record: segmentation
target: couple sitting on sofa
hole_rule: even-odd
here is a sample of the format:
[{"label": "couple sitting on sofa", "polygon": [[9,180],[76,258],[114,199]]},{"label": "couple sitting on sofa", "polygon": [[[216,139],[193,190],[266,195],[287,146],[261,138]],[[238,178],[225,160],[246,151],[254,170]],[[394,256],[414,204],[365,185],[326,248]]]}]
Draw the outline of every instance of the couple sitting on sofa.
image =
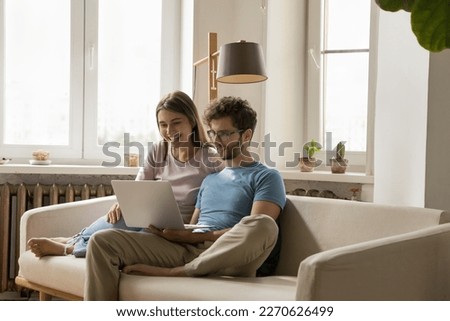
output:
[{"label": "couple sitting on sofa", "polygon": [[[210,128],[208,135],[215,143],[218,151],[226,166],[221,172],[206,176],[208,171],[215,171],[210,151],[194,145],[195,140],[202,142],[203,131],[193,102],[190,114],[171,110],[168,102],[160,104],[167,107],[157,110],[158,124],[162,135],[167,143],[163,163],[167,166],[156,166],[149,170],[165,172],[171,162],[189,162],[197,157],[195,168],[204,175],[198,179],[204,179],[197,196],[191,223],[212,226],[205,230],[159,230],[151,226],[143,231],[127,231],[123,229],[101,229],[90,237],[87,254],[87,270],[84,299],[89,300],[114,300],[118,298],[118,285],[121,272],[133,274],[178,276],[227,275],[252,276],[265,261],[276,244],[278,233],[276,220],[285,204],[285,194],[283,182],[279,173],[254,160],[247,149],[256,125],[256,114],[246,101],[237,98],[225,97],[213,103],[206,111],[205,118]],[[36,256],[69,254],[75,251],[79,236],[69,240],[31,239],[28,244]],[[115,224],[120,216],[120,209],[113,209],[107,215],[109,222]],[[186,196],[195,198],[196,190],[194,186]],[[200,163],[196,154],[196,149],[201,151]],[[140,174],[137,179],[152,179]],[[183,93],[175,94],[189,100]],[[175,176],[181,171],[173,170]],[[178,179],[186,181],[186,176]],[[179,149],[172,148],[178,144]],[[144,172],[149,169],[145,165]],[[188,168],[183,166],[183,172]]]}]

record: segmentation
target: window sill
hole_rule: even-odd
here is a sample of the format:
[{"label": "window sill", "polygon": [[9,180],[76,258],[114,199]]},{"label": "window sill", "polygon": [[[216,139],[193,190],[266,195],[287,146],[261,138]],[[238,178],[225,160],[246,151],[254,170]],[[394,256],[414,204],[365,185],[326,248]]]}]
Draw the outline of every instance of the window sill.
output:
[{"label": "window sill", "polygon": [[317,181],[332,182],[353,183],[368,184],[373,185],[374,181],[373,176],[367,175],[364,173],[348,172],[344,174],[333,174],[329,171],[322,171],[318,170],[313,172],[301,172],[298,170],[282,170],[280,172],[283,178],[289,180],[300,180]]},{"label": "window sill", "polygon": [[[39,165],[17,164],[7,164],[3,165],[0,165],[0,174],[60,174],[91,175],[137,175],[139,168],[137,167],[125,167],[123,166],[111,167],[88,165]],[[322,181],[327,182],[361,183],[362,184],[373,184],[373,177],[362,173],[349,172],[344,174],[333,174],[328,171],[301,172],[297,170],[280,170],[283,179],[294,180]]]},{"label": "window sill", "polygon": [[7,164],[3,165],[0,165],[0,174],[52,174],[65,175],[63,174],[72,175],[137,175],[139,168],[137,167],[125,167],[121,166],[113,167],[83,165],[39,165],[17,164]]}]

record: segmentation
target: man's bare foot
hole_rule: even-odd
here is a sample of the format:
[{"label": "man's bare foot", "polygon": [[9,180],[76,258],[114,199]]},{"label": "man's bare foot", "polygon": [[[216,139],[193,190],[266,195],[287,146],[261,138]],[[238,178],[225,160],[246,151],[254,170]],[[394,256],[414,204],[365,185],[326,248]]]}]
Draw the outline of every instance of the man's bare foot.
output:
[{"label": "man's bare foot", "polygon": [[150,276],[187,276],[184,270],[184,266],[181,266],[173,268],[158,267],[149,265],[141,264],[134,264],[136,265],[131,265],[123,267],[123,272],[127,274],[145,275]]},{"label": "man's bare foot", "polygon": [[[60,256],[64,255],[64,251],[66,246],[66,243],[57,242],[52,239],[48,238],[32,238],[27,243],[32,253],[34,253],[36,257],[51,256]],[[71,254],[73,250],[73,245],[66,248],[66,254]]]}]

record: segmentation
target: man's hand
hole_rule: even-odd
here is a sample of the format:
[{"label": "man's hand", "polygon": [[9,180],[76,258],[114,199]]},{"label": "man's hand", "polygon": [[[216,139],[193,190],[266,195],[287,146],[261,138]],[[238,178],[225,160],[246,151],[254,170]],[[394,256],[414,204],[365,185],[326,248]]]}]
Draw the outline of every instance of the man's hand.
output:
[{"label": "man's hand", "polygon": [[146,230],[157,235],[166,239],[166,240],[178,243],[184,243],[195,244],[204,242],[209,241],[213,242],[217,240],[220,236],[227,232],[230,229],[227,229],[202,233],[193,233],[193,230],[189,229],[180,230],[170,229],[159,229],[151,225]]},{"label": "man's hand", "polygon": [[107,214],[107,222],[114,224],[118,222],[121,218],[122,215],[121,210],[118,203],[114,203]]},{"label": "man's hand", "polygon": [[192,244],[201,242],[198,238],[196,233],[192,233],[192,230],[188,229],[184,230],[168,229],[159,229],[152,225],[150,225],[148,229],[151,233],[158,235],[170,241],[178,243],[190,243]]}]

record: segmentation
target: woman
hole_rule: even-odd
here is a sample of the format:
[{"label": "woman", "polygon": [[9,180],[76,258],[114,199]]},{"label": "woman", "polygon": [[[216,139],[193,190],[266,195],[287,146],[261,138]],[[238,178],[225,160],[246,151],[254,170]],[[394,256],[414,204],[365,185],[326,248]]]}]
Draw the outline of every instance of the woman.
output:
[{"label": "woman", "polygon": [[[170,182],[185,222],[189,222],[194,209],[197,194],[202,181],[207,174],[221,170],[223,165],[215,150],[208,146],[204,129],[197,110],[194,103],[189,96],[179,90],[165,96],[158,104],[156,110],[157,123],[162,141],[152,145],[143,166],[137,175],[136,180],[166,180]],[[77,257],[85,257],[88,243],[91,235],[99,230],[110,228],[118,228],[139,231],[141,228],[131,228],[126,226],[122,217],[119,205],[115,203],[111,208],[109,212],[76,235],[69,238],[33,238],[28,241],[28,245],[35,256],[40,257],[51,255],[65,255],[72,254]]]}]

